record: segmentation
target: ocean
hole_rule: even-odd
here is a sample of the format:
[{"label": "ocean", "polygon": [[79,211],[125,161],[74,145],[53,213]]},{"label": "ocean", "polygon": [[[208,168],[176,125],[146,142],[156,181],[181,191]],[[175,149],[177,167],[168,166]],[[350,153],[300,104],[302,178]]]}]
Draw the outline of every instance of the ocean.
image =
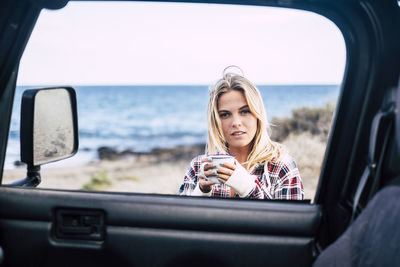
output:
[{"label": "ocean", "polygon": [[[97,159],[97,148],[104,146],[112,147],[120,151],[127,149],[138,152],[147,152],[154,148],[168,148],[180,145],[185,145],[205,143],[207,130],[206,117],[206,112],[208,97],[208,86],[177,85],[159,86],[138,86],[73,86],[77,94],[79,134],[79,152],[73,157],[57,164],[68,165],[83,164]],[[275,117],[290,117],[292,110],[301,107],[318,107],[337,100],[340,89],[340,85],[258,85],[263,98],[269,120]],[[13,162],[20,159],[19,133],[20,107],[22,92],[27,89],[40,88],[36,86],[18,86],[16,91],[5,165],[5,169],[14,168]]]}]

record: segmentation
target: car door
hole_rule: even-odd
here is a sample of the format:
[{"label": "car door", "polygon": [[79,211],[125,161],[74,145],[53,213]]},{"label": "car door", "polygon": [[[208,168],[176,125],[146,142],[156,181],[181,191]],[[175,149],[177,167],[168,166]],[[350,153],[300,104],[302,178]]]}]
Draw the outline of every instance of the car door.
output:
[{"label": "car door", "polygon": [[[397,29],[399,8],[396,1],[382,1],[378,4],[367,1],[272,1],[268,2],[258,1],[214,1],[224,3],[266,5],[304,9],[319,13],[334,21],[342,31],[346,41],[347,51],[346,71],[334,124],[321,173],[317,194],[312,204],[307,201],[258,201],[227,199],[223,200],[173,196],[127,193],[93,192],[24,188],[0,186],[0,263],[4,266],[177,266],[181,265],[260,266],[310,266],[321,249],[333,242],[347,227],[351,213],[351,204],[355,189],[365,163],[364,159],[371,119],[378,108],[385,88],[395,85],[399,72],[399,63],[393,59],[398,56],[399,38],[392,33]],[[0,111],[2,115],[0,133],[1,163],[3,167],[19,61],[41,8],[57,9],[66,5],[65,1],[7,1],[0,2]]]}]

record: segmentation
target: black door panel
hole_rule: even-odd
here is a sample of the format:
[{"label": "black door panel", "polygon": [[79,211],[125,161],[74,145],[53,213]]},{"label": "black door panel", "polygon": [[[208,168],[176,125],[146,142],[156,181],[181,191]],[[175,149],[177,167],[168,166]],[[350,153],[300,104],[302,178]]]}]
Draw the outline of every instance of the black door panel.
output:
[{"label": "black door panel", "polygon": [[[119,250],[114,253],[121,254],[120,257],[130,255],[131,263],[143,264],[147,262],[152,263],[149,265],[162,266],[165,264],[173,266],[184,265],[191,266],[191,264],[197,261],[215,265],[230,266],[309,266],[312,261],[312,239],[304,237],[292,237],[227,233],[221,233],[156,229],[140,228],[109,227],[107,232],[109,236],[108,243],[111,248]],[[125,247],[119,247],[118,244],[125,244]]]},{"label": "black door panel", "polygon": [[[6,266],[24,265],[28,266],[33,262],[39,264],[31,266],[63,266],[55,264],[62,258],[66,267],[86,262],[86,266],[107,266],[112,258],[124,265],[137,266],[159,266],[194,263],[217,264],[224,266],[243,266],[249,264],[257,266],[287,266],[293,264],[297,266],[307,266],[313,261],[313,243],[321,215],[320,207],[304,203],[290,203],[262,201],[218,200],[199,198],[129,194],[75,192],[50,190],[13,188],[1,187],[0,192],[0,239],[0,244],[4,250]],[[71,223],[70,217],[80,220],[88,214],[93,215],[91,220],[99,214],[104,214],[104,240],[93,240],[77,235],[69,227],[66,236],[57,235],[58,220],[60,211],[67,215],[67,227],[75,225],[87,227],[88,224]],[[79,235],[87,228],[78,228]],[[25,242],[14,242],[23,238]],[[19,257],[25,253],[30,257]],[[31,252],[36,249],[37,253]]]},{"label": "black door panel", "polygon": [[[181,265],[196,266],[310,266],[314,257],[314,242],[317,237],[318,246],[324,248],[334,241],[348,227],[354,196],[358,182],[367,163],[366,158],[372,119],[379,109],[386,89],[397,86],[400,72],[399,3],[395,0],[374,1],[370,0],[265,1],[221,0],[210,2],[256,5],[267,5],[308,10],[324,15],[339,27],[346,42],[347,62],[341,93],[323,166],[314,205],[304,203],[237,200],[219,200],[184,197],[129,194],[75,192],[49,190],[0,187],[0,266],[177,266]],[[41,8],[62,8],[68,1],[41,0],[1,0],[0,5],[0,111],[2,115],[0,122],[0,165],[3,170],[15,88],[20,60]],[[103,224],[91,223],[92,219],[85,219],[79,215],[104,213]],[[57,216],[61,210],[73,216],[58,222]],[[60,222],[65,227],[56,232]],[[68,228],[77,225],[82,228]]]}]

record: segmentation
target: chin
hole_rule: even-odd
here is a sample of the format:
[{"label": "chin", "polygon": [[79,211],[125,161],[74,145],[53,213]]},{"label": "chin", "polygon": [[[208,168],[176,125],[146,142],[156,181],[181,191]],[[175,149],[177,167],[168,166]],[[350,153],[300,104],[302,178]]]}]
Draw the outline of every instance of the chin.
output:
[{"label": "chin", "polygon": [[231,143],[227,143],[230,145],[228,146],[232,148],[236,148],[238,149],[248,147],[250,144],[250,142],[235,142]]}]

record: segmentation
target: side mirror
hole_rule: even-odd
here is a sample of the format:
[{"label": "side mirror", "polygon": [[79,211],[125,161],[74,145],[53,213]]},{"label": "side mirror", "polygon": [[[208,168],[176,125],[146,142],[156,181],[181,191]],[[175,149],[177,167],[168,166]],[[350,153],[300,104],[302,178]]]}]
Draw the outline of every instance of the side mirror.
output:
[{"label": "side mirror", "polygon": [[10,185],[16,186],[25,186],[36,187],[40,182],[40,166],[44,164],[64,159],[72,156],[78,151],[78,132],[77,113],[76,94],[74,89],[69,87],[61,88],[49,88],[26,90],[23,94],[21,104],[21,125],[20,132],[21,154],[21,161],[27,164],[27,177]]}]

